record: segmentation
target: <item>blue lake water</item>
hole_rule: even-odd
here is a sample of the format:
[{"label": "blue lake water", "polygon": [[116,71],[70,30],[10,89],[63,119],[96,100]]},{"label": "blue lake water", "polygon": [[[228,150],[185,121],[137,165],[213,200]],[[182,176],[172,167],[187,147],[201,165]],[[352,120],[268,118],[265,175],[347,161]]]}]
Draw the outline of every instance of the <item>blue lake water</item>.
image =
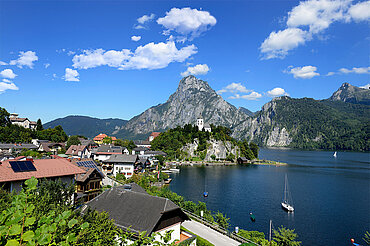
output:
[{"label": "blue lake water", "polygon": [[[182,167],[180,174],[171,174],[174,178],[170,186],[171,190],[193,201],[205,201],[210,210],[223,212],[230,218],[231,230],[236,226],[244,229],[261,231],[268,235],[270,218],[275,229],[282,225],[288,228],[296,230],[303,245],[350,245],[350,239],[354,238],[357,243],[364,244],[363,237],[366,231],[370,231],[370,153],[339,152],[335,159],[332,152],[324,151],[304,151],[284,149],[260,149],[260,158],[284,162],[290,165],[280,167],[272,166]],[[287,175],[295,209],[295,213],[287,213],[280,207],[283,194],[285,173]],[[256,216],[256,222],[251,222],[249,216],[250,211]],[[209,197],[203,199],[202,194],[206,189],[209,193]]]}]

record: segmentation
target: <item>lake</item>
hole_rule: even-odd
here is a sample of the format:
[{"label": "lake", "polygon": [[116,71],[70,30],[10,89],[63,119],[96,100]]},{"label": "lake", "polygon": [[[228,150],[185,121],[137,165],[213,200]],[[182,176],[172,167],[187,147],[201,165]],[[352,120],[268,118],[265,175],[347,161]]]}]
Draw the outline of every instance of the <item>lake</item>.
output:
[{"label": "lake", "polygon": [[[350,239],[354,238],[357,243],[364,244],[363,237],[366,231],[370,231],[370,153],[338,152],[337,157],[333,157],[333,152],[323,151],[305,151],[285,149],[260,149],[260,158],[288,163],[288,166],[239,166],[199,167],[182,167],[180,174],[171,174],[173,178],[170,189],[189,200],[206,202],[207,206],[210,210],[223,212],[230,218],[231,230],[236,226],[243,229],[263,231],[268,237],[269,225],[270,218],[275,229],[282,225],[297,232],[302,245],[350,245]],[[287,213],[281,207],[281,202],[284,190],[284,183],[286,173],[295,209],[294,213]],[[256,221],[252,223],[249,216],[250,211],[256,216]],[[205,199],[202,195],[206,189],[210,195]]]}]

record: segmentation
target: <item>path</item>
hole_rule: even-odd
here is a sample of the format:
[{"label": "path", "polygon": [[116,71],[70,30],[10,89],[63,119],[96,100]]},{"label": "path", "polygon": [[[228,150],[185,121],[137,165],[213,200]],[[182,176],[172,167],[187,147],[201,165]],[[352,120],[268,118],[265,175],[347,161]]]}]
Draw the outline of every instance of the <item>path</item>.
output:
[{"label": "path", "polygon": [[192,220],[190,221],[184,221],[182,224],[183,227],[195,234],[207,240],[216,246],[236,246],[242,244],[238,242],[214,230],[196,221]]}]

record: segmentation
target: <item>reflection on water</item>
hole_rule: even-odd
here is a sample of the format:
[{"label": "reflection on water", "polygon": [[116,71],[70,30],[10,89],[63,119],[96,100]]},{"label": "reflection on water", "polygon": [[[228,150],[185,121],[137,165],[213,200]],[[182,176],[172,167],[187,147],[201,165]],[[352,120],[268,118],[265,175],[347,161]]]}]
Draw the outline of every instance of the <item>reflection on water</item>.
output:
[{"label": "reflection on water", "polygon": [[[349,239],[354,238],[360,242],[365,232],[370,230],[370,157],[368,153],[338,152],[337,158],[333,158],[333,152],[319,151],[306,151],[270,149],[261,149],[259,158],[279,161],[289,163],[289,165],[277,167],[273,166],[223,167],[184,167],[179,174],[175,174],[170,187],[174,191],[193,201],[205,201],[210,210],[225,212],[230,219],[231,228],[238,226],[244,229],[261,231],[268,235],[270,218],[276,228],[282,225],[289,228],[295,228],[303,245],[348,245]],[[295,213],[288,213],[280,207],[284,189],[284,179],[287,173],[295,209]],[[251,222],[249,214],[251,211],[256,217],[256,222]],[[202,195],[206,188],[210,195],[206,199]]]}]

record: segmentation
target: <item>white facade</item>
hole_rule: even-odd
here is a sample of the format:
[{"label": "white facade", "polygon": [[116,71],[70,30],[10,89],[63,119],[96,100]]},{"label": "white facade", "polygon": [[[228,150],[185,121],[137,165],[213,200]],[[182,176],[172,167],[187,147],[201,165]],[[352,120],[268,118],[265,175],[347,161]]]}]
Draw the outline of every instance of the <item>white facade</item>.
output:
[{"label": "white facade", "polygon": [[155,240],[160,242],[163,241],[159,239],[161,239],[161,236],[165,236],[168,231],[173,230],[173,232],[171,234],[171,240],[167,243],[171,243],[175,240],[180,240],[180,236],[181,230],[180,231],[181,222],[177,223],[165,228],[158,231],[153,232],[155,233],[158,233],[158,235],[155,235]]},{"label": "white facade", "polygon": [[[94,160],[104,161],[109,159],[111,156],[111,154],[95,154],[94,156]],[[118,153],[113,153],[112,151],[112,154],[116,154]]]},{"label": "white facade", "polygon": [[204,123],[203,119],[199,117],[197,120],[197,126],[199,131],[202,131],[204,127]]},{"label": "white facade", "polygon": [[124,175],[126,178],[130,178],[134,173],[134,166],[133,164],[115,163],[113,165],[113,175],[115,176],[120,173]]}]

